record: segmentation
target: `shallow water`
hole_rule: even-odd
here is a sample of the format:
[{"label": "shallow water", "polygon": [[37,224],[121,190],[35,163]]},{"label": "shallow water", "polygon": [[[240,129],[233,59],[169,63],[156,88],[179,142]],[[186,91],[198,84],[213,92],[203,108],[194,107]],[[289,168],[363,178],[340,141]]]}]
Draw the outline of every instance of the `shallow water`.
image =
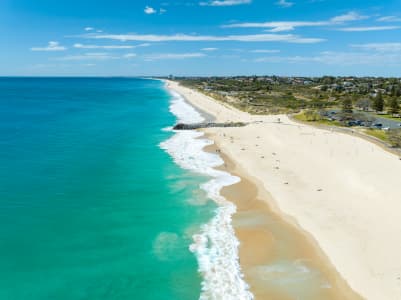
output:
[{"label": "shallow water", "polygon": [[[239,265],[238,252],[239,243],[232,226],[232,216],[236,211],[235,205],[224,198],[220,193],[222,188],[239,182],[239,178],[220,170],[216,170],[215,167],[222,165],[223,161],[218,155],[204,151],[205,147],[214,143],[203,137],[203,133],[196,131],[177,131],[174,136],[162,143],[161,147],[171,154],[175,162],[183,168],[212,178],[199,187],[207,193],[207,197],[214,200],[218,207],[212,220],[203,225],[199,233],[193,235],[193,243],[189,249],[198,257],[199,271],[202,277],[202,288],[200,298],[202,300],[216,299],[235,300],[247,300],[253,298],[248,286],[243,279],[243,275]],[[182,123],[200,122],[204,120],[202,116],[192,106],[188,105],[180,95],[172,92],[174,98],[170,109]]]},{"label": "shallow water", "polygon": [[198,187],[208,179],[184,170],[177,166],[166,152],[158,147],[161,142],[170,138],[173,133],[161,130],[175,123],[175,117],[170,111],[171,96],[160,81],[133,79],[108,79],[74,78],[64,79],[0,78],[0,299],[70,299],[195,299],[199,297],[201,284],[196,257],[189,250],[193,234],[214,215],[215,206]]}]

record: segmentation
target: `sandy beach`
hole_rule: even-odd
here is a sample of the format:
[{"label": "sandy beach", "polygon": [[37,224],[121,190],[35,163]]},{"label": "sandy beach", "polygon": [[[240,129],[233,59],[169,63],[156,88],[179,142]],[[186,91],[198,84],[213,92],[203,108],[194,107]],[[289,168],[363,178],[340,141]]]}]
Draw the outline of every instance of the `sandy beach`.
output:
[{"label": "sandy beach", "polygon": [[[314,276],[302,279],[327,288],[321,288],[321,294],[310,293],[310,299],[372,299],[401,300],[401,160],[395,155],[359,137],[295,123],[286,116],[253,116],[222,104],[202,94],[169,81],[169,87],[182,95],[194,106],[211,115],[219,122],[232,121],[250,122],[248,126],[240,128],[210,128],[204,131],[216,144],[209,151],[220,150],[226,163],[224,168],[242,178],[241,183],[225,189],[221,192],[238,206],[238,211],[233,221],[237,236],[240,241],[240,261],[245,277],[257,299],[295,299],[300,287],[292,286],[292,294],[286,294],[274,284],[280,272],[290,272],[294,263],[303,262],[309,271],[316,271]],[[293,261],[289,270],[271,270],[272,263],[280,260]],[[283,251],[280,242],[284,244],[290,251]],[[308,296],[308,291],[301,291]]]}]

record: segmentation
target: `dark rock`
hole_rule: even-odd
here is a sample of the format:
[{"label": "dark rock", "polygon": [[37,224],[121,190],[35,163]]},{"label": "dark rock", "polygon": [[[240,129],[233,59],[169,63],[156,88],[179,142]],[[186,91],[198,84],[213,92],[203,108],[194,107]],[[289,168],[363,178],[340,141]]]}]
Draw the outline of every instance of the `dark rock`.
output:
[{"label": "dark rock", "polygon": [[228,123],[200,123],[188,124],[180,123],[174,126],[173,129],[176,130],[193,130],[203,128],[215,128],[219,127],[223,128],[228,127],[243,127],[247,125],[246,123],[240,122],[230,122]]}]

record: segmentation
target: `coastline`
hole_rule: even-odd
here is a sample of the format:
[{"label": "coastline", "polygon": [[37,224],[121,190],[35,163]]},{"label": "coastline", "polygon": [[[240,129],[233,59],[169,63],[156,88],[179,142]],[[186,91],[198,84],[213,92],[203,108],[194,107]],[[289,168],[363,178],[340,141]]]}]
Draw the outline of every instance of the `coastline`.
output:
[{"label": "coastline", "polygon": [[[288,216],[284,216],[274,204],[272,197],[259,181],[252,177],[247,171],[236,165],[235,161],[225,154],[219,152],[225,164],[217,168],[240,178],[240,182],[225,187],[221,190],[221,194],[236,205],[237,210],[233,217],[233,226],[237,237],[240,242],[239,257],[245,281],[250,285],[250,290],[256,299],[274,299],[278,300],[297,299],[319,300],[324,299],[341,299],[358,300],[362,299],[358,294],[351,290],[347,283],[341,277],[322,252],[317,243],[308,233],[304,231]],[[205,138],[215,141],[215,144],[205,147],[204,151],[214,153],[220,149],[215,133],[205,133]],[[272,266],[282,266],[284,261],[290,262],[293,266],[277,271]],[[302,291],[295,281],[312,286],[310,291]],[[272,271],[263,273],[263,268],[269,268],[270,265]],[[277,253],[286,248],[285,254]],[[288,280],[286,286],[281,285]],[[263,279],[264,275],[268,279]]]},{"label": "coastline", "polygon": [[[237,205],[240,211],[233,220],[237,236],[241,242],[240,251],[241,266],[244,271],[245,277],[257,299],[264,299],[268,297],[253,278],[263,277],[266,273],[260,272],[255,275],[255,270],[260,270],[261,262],[269,261],[267,251],[252,252],[253,258],[245,253],[256,248],[251,244],[266,245],[271,241],[265,231],[259,231],[256,236],[247,230],[238,229],[242,203],[234,198],[244,190],[248,191],[242,195],[257,194],[260,201],[254,201],[248,197],[245,203],[259,203],[255,208],[258,213],[267,207],[277,215],[288,225],[296,229],[295,235],[303,236],[302,244],[311,250],[319,270],[324,270],[325,277],[336,284],[331,284],[331,295],[324,299],[360,299],[358,294],[367,299],[398,299],[401,290],[399,278],[401,269],[397,254],[401,247],[400,239],[396,235],[401,226],[393,223],[399,216],[396,211],[401,205],[396,203],[396,177],[390,177],[400,172],[400,166],[394,165],[398,158],[367,142],[351,136],[345,138],[343,134],[330,132],[291,122],[286,116],[252,116],[221,104],[204,95],[169,82],[170,88],[184,96],[192,105],[214,116],[219,121],[242,121],[253,122],[245,129],[211,129],[203,130],[216,144],[222,152],[228,170],[242,179],[241,183],[223,189],[222,193]],[[384,178],[377,189],[363,185],[354,174],[360,165],[355,168],[345,168],[345,176],[353,185],[339,186],[342,182],[334,161],[327,161],[336,154],[342,154],[335,159],[340,159],[351,151],[347,149],[338,149],[331,145],[331,150],[323,155],[313,153],[312,158],[307,152],[333,141],[337,144],[346,143],[342,147],[358,146],[355,151],[362,156],[361,148],[366,148],[387,167],[390,163],[396,169]],[[391,202],[385,211],[380,212],[381,203],[377,198],[380,191],[386,192],[383,198]],[[370,216],[377,226],[372,234],[366,227]],[[322,173],[330,178],[319,178],[317,171],[326,164],[326,171]],[[295,141],[286,145],[282,137],[288,135]],[[378,254],[381,248],[376,245],[382,245],[387,252],[388,256]],[[375,202],[367,208],[363,202],[366,198]],[[377,219],[392,216],[384,225]],[[249,193],[249,187],[243,187],[248,183],[258,191]],[[385,180],[389,180],[394,189],[386,189]],[[262,140],[266,133],[272,133],[267,142]],[[380,163],[374,163],[373,170],[380,170]],[[371,171],[361,167],[362,176]],[[372,177],[365,176],[366,183],[371,183]],[[395,238],[390,240],[386,237],[386,232]],[[261,220],[257,215],[248,220]],[[347,167],[340,161],[339,168]],[[297,157],[305,160],[303,165]],[[281,123],[276,122],[278,117],[282,119]],[[278,153],[272,152],[275,148],[279,149]],[[369,156],[362,159],[373,159]],[[294,202],[293,198],[301,201]],[[368,191],[371,197],[364,190]]]},{"label": "coastline", "polygon": [[[198,271],[202,278],[200,299],[252,300],[253,296],[249,290],[248,284],[244,281],[238,255],[239,242],[235,234],[232,224],[232,217],[236,210],[235,205],[224,197],[220,192],[225,186],[231,186],[241,179],[217,167],[225,163],[218,154],[203,151],[203,149],[213,144],[212,140],[205,138],[204,133],[192,130],[186,131],[174,131],[174,135],[160,144],[161,148],[166,151],[181,168],[206,176],[208,180],[199,186],[206,194],[208,199],[213,200],[217,206],[214,212],[214,216],[206,223],[202,225],[198,232],[192,235],[193,242],[188,249],[196,256],[198,263]],[[179,93],[169,90],[172,96],[170,111],[176,117],[179,122],[190,123],[205,121],[205,114],[198,111],[186,101]]]}]

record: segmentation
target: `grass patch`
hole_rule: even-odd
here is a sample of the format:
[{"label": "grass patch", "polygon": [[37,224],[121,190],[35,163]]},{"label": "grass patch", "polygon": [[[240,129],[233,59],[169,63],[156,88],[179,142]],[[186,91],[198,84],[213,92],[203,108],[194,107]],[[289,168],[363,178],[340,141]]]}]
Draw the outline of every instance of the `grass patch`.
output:
[{"label": "grass patch", "polygon": [[332,121],[325,119],[320,115],[316,112],[310,111],[304,111],[300,113],[293,116],[294,118],[295,119],[303,122],[307,122],[324,125],[333,126],[343,126],[340,122],[336,121]]},{"label": "grass patch", "polygon": [[306,117],[304,112],[301,112],[301,113],[294,115],[293,114],[294,119],[304,122],[309,122],[311,121],[307,120],[307,117]]},{"label": "grass patch", "polygon": [[362,131],[368,135],[375,137],[385,142],[388,142],[389,140],[389,136],[388,138],[387,132],[380,129],[367,129]]},{"label": "grass patch", "polygon": [[389,130],[387,134],[389,142],[392,146],[393,147],[397,148],[401,148],[401,128],[399,129],[395,129]]}]

